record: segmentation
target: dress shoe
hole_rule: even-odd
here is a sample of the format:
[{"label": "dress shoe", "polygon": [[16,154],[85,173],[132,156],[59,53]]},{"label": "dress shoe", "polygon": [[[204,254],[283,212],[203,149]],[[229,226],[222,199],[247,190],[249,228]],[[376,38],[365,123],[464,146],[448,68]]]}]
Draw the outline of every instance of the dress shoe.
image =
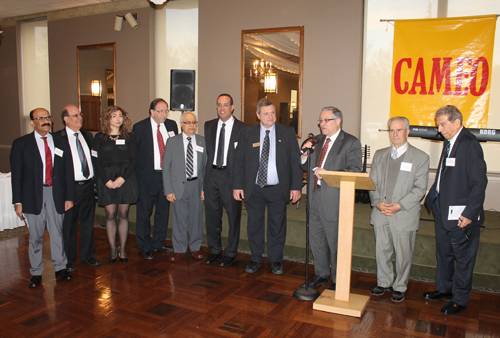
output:
[{"label": "dress shoe", "polygon": [[73,276],[66,270],[68,269],[63,269],[55,272],[55,276],[57,280],[72,280],[73,278]]},{"label": "dress shoe", "polygon": [[204,257],[203,253],[202,252],[198,250],[198,251],[191,252],[191,255],[196,259],[203,259]]},{"label": "dress shoe", "polygon": [[212,264],[214,263],[221,258],[222,255],[220,254],[210,254],[204,262],[207,264]]},{"label": "dress shoe", "polygon": [[111,253],[109,258],[108,261],[110,265],[115,264],[117,261],[117,256],[118,250],[116,247],[115,250],[113,253]]},{"label": "dress shoe", "polygon": [[235,256],[233,257],[224,256],[221,261],[220,260],[219,266],[228,266],[232,265],[235,261],[236,257]]},{"label": "dress shoe", "polygon": [[67,268],[68,272],[72,272],[76,270],[75,269],[72,263],[67,263],[66,270]]},{"label": "dress shoe", "polygon": [[[323,285],[327,285],[329,282],[329,276],[328,278],[324,278],[318,275],[316,275],[311,279],[309,281],[309,287],[314,288]],[[303,282],[302,287],[306,287],[306,283],[304,283]]]},{"label": "dress shoe", "polygon": [[152,249],[152,251],[160,251],[169,252],[173,252],[174,250],[172,246],[164,245],[158,248]]},{"label": "dress shoe", "polygon": [[404,292],[396,291],[394,291],[391,298],[392,301],[398,303],[396,302],[400,302],[404,300]]},{"label": "dress shoe", "polygon": [[380,296],[384,294],[385,292],[389,292],[393,290],[393,288],[391,287],[387,287],[377,286],[370,291],[371,295]]},{"label": "dress shoe", "polygon": [[335,291],[336,287],[336,283],[333,283],[326,289],[330,290]]},{"label": "dress shoe", "polygon": [[441,313],[447,315],[457,315],[467,309],[467,307],[466,306],[462,306],[452,301],[451,301],[445,305],[441,310]]},{"label": "dress shoe", "polygon": [[[86,261],[83,262],[91,266],[97,266],[101,265],[101,261],[99,261],[94,258],[91,258]],[[74,267],[73,270],[69,270],[68,268],[68,271],[74,271]]]},{"label": "dress shoe", "polygon": [[183,253],[174,253],[171,257],[170,255],[169,261],[174,262],[178,261],[185,257],[186,257],[186,253],[185,252]]},{"label": "dress shoe", "polygon": [[423,294],[423,298],[427,300],[433,300],[433,301],[445,299],[451,299],[452,297],[452,293],[441,293],[438,291],[430,291],[432,292],[427,292]]},{"label": "dress shoe", "polygon": [[284,273],[284,269],[282,263],[283,262],[273,262],[272,265],[272,273],[278,275],[280,275]]},{"label": "dress shoe", "polygon": [[261,263],[258,263],[254,261],[250,261],[247,265],[245,271],[248,273],[255,273],[257,270],[261,265]]},{"label": "dress shoe", "polygon": [[153,257],[153,255],[151,251],[149,250],[147,251],[141,252],[142,257],[146,259],[152,259]]},{"label": "dress shoe", "polygon": [[121,247],[118,248],[119,261],[123,263],[126,263],[128,260],[128,258],[126,254],[122,255],[121,253],[120,255],[120,251]]},{"label": "dress shoe", "polygon": [[40,285],[42,281],[42,276],[33,275],[30,279],[28,285],[30,288],[34,288]]}]

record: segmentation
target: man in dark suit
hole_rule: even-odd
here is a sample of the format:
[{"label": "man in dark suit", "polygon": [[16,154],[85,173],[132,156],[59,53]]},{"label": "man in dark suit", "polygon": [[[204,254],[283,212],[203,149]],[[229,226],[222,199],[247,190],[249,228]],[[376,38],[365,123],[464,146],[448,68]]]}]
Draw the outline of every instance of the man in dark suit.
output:
[{"label": "man in dark suit", "polygon": [[13,143],[10,155],[13,203],[15,207],[15,212],[21,219],[25,219],[29,230],[29,255],[31,266],[30,271],[32,275],[28,285],[34,288],[41,284],[44,269],[42,261],[43,239],[46,222],[50,237],[51,256],[55,269],[56,280],[69,280],[73,278],[66,268],[67,261],[63,246],[62,225],[65,211],[73,207],[75,192],[72,159],[68,144],[62,137],[50,133],[52,118],[47,110],[39,107],[30,112],[30,122],[34,129],[34,132],[16,139]]},{"label": "man in dark suit", "polygon": [[222,245],[221,240],[223,207],[227,212],[229,225],[228,236],[228,243],[224,251],[224,256],[218,265],[223,266],[232,265],[236,257],[240,234],[240,227],[242,202],[234,199],[233,192],[232,178],[234,171],[234,155],[242,129],[247,125],[233,117],[234,106],[232,97],[228,94],[220,94],[217,99],[217,110],[218,118],[206,122],[204,128],[207,151],[207,161],[204,184],[206,227],[208,246],[212,251],[205,261],[206,264],[212,264],[222,257]]},{"label": "man in dark suit", "polygon": [[433,211],[435,219],[437,268],[436,273],[436,291],[423,293],[423,297],[428,300],[452,299],[441,309],[441,313],[448,315],[457,315],[466,309],[471,295],[473,273],[479,242],[480,224],[484,222],[484,213],[483,206],[487,181],[486,165],[482,149],[475,136],[462,126],[463,120],[461,113],[456,106],[448,105],[436,111],[436,123],[439,131],[445,139],[443,148],[435,181],[426,198],[425,203],[428,209]]},{"label": "man in dark suit", "polygon": [[256,125],[244,128],[235,155],[233,185],[233,197],[240,202],[244,199],[248,215],[247,227],[249,244],[252,254],[251,259],[246,268],[246,273],[255,273],[262,263],[265,244],[265,213],[266,205],[268,210],[267,231],[267,246],[268,260],[272,265],[272,273],[277,274],[283,274],[284,270],[282,265],[283,253],[286,237],[286,211],[287,203],[291,200],[294,204],[301,198],[302,174],[299,164],[299,149],[293,128],[276,123],[276,108],[272,101],[262,98],[257,104],[257,116],[261,122]]},{"label": "man in dark suit", "polygon": [[98,266],[102,263],[95,259],[94,222],[95,201],[94,184],[94,174],[91,156],[93,135],[89,132],[82,130],[83,116],[75,105],[68,105],[63,110],[61,114],[62,120],[66,127],[54,134],[62,136],[68,143],[73,163],[75,184],[76,197],[73,208],[66,211],[64,216],[63,227],[64,248],[67,259],[67,270],[71,272],[75,270],[74,265],[77,259],[77,240],[78,224],[80,224],[80,260],[85,263],[91,266]]},{"label": "man in dark suit", "polygon": [[[149,117],[133,125],[133,131],[137,146],[138,161],[135,173],[139,191],[139,199],[137,204],[136,225],[136,236],[137,246],[144,258],[149,259],[153,258],[152,252],[157,250],[169,252],[173,251],[173,247],[163,244],[167,234],[170,202],[165,199],[163,186],[162,173],[163,156],[165,145],[169,138],[178,134],[178,128],[176,122],[167,118],[169,112],[168,105],[163,99],[157,98],[150,103]],[[150,241],[151,229],[150,218],[154,207],[155,208],[153,237]]]},{"label": "man in dark suit", "polygon": [[[340,188],[329,187],[326,183],[322,182],[321,173],[326,170],[331,171],[360,172],[362,164],[361,144],[358,139],[342,130],[343,114],[338,108],[330,106],[322,108],[318,122],[322,133],[314,138],[318,145],[316,150],[311,154],[307,151],[303,153],[301,163],[304,170],[308,170],[308,161],[311,161],[312,172],[308,173],[308,191],[310,203],[309,231],[311,248],[314,258],[315,275],[310,281],[310,286],[315,287],[328,284],[331,273],[332,285],[328,288],[335,291],[337,260],[338,233]],[[312,141],[307,141],[303,147],[304,151],[314,146]]]}]

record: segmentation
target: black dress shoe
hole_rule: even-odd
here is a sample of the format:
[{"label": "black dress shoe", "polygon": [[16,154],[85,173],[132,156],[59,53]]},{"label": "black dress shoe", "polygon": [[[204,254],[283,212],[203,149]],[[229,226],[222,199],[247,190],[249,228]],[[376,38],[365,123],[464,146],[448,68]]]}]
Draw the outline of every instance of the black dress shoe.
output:
[{"label": "black dress shoe", "polygon": [[278,275],[280,275],[284,273],[284,271],[283,267],[282,262],[273,262],[272,265],[272,273]]},{"label": "black dress shoe", "polygon": [[40,285],[42,281],[42,276],[33,275],[30,279],[28,285],[30,288],[34,288]]},{"label": "black dress shoe", "polygon": [[210,254],[205,260],[204,262],[207,264],[212,264],[214,263],[221,258],[222,255],[220,254]]},{"label": "black dress shoe", "polygon": [[115,254],[111,253],[109,258],[108,261],[110,265],[115,264],[117,261],[117,256],[118,250],[116,247],[114,253]]},{"label": "black dress shoe", "polygon": [[389,292],[393,290],[393,288],[391,287],[387,287],[377,286],[370,291],[371,295],[380,296],[384,294],[385,292]]},{"label": "black dress shoe", "polygon": [[336,283],[333,283],[326,289],[330,290],[335,291],[336,287]]},{"label": "black dress shoe", "polygon": [[[309,287],[314,288],[323,285],[327,285],[329,282],[329,276],[328,278],[324,278],[318,275],[316,275],[310,280],[309,281]],[[302,287],[306,287],[306,283],[304,283],[303,282]]]},{"label": "black dress shoe", "polygon": [[396,291],[394,291],[391,298],[392,301],[398,303],[396,302],[400,302],[404,300],[404,292]]},{"label": "black dress shoe", "polygon": [[467,307],[466,306],[462,306],[452,301],[451,301],[445,305],[441,310],[441,313],[447,315],[457,315],[467,309]]},{"label": "black dress shoe", "polygon": [[438,291],[430,291],[432,292],[427,292],[423,294],[423,298],[427,300],[431,300],[435,301],[445,299],[451,299],[452,297],[452,293],[441,293]]},{"label": "black dress shoe", "polygon": [[148,250],[149,251],[145,251],[141,253],[142,257],[146,259],[152,259],[153,257],[153,256],[152,252]]},{"label": "black dress shoe", "polygon": [[257,270],[261,265],[261,263],[258,263],[254,261],[250,261],[247,265],[245,271],[248,273],[255,273]]},{"label": "black dress shoe", "polygon": [[235,261],[236,257],[235,256],[233,257],[224,256],[221,261],[220,260],[219,266],[228,266],[232,265]]},{"label": "black dress shoe", "polygon": [[[101,261],[99,261],[94,258],[91,258],[86,261],[84,261],[84,263],[89,265],[92,266],[97,266],[101,265]],[[67,269],[69,270],[67,271],[74,271],[74,269],[72,270]]]},{"label": "black dress shoe", "polygon": [[152,249],[152,251],[160,251],[169,252],[173,252],[174,250],[172,246],[164,245],[158,248]]},{"label": "black dress shoe", "polygon": [[66,270],[68,269],[61,269],[63,270],[56,271],[55,276],[57,280],[72,280],[73,278],[73,276]]},{"label": "black dress shoe", "polygon": [[72,263],[67,263],[67,267],[65,268],[69,271],[67,272],[71,272],[75,271],[75,269]]}]

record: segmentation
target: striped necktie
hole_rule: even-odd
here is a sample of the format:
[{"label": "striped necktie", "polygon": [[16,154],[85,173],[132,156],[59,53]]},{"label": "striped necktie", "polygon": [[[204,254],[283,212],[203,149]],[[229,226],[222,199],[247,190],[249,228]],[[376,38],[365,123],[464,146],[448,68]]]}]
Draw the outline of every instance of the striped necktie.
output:
[{"label": "striped necktie", "polygon": [[194,171],[193,163],[193,149],[191,141],[191,137],[187,137],[188,143],[189,141],[187,148],[186,167],[186,172],[188,179],[191,179],[193,175]]}]

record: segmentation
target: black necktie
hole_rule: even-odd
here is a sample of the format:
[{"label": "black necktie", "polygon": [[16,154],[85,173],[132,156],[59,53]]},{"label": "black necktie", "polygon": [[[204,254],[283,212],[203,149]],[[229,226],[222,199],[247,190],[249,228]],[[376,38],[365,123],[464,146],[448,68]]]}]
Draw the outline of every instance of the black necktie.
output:
[{"label": "black necktie", "polygon": [[79,140],[78,133],[73,133],[76,138],[76,145],[81,165],[81,169],[84,177],[87,178],[91,175],[90,174],[88,164],[82,145]]},{"label": "black necktie", "polygon": [[265,136],[261,154],[258,172],[258,177],[257,181],[259,186],[262,188],[267,184],[268,162],[269,158],[269,142],[270,144],[269,135],[270,131],[266,129],[266,136]]},{"label": "black necktie", "polygon": [[191,179],[193,175],[194,171],[193,163],[193,148],[191,142],[191,137],[187,137],[188,143],[187,149],[186,168],[186,172],[188,179]]},{"label": "black necktie", "polygon": [[[445,139],[444,149],[441,161],[439,170],[438,179],[439,185],[441,184],[441,175],[444,169],[445,162],[449,155],[450,148],[451,144],[450,141],[446,140]],[[436,190],[435,197],[437,197],[438,193],[439,193],[437,188]],[[440,191],[440,187],[439,186],[439,191]]]},{"label": "black necktie", "polygon": [[222,126],[220,130],[219,141],[218,145],[217,158],[217,166],[219,169],[223,166],[224,162],[224,153],[225,133],[225,128],[226,124],[222,122]]}]

